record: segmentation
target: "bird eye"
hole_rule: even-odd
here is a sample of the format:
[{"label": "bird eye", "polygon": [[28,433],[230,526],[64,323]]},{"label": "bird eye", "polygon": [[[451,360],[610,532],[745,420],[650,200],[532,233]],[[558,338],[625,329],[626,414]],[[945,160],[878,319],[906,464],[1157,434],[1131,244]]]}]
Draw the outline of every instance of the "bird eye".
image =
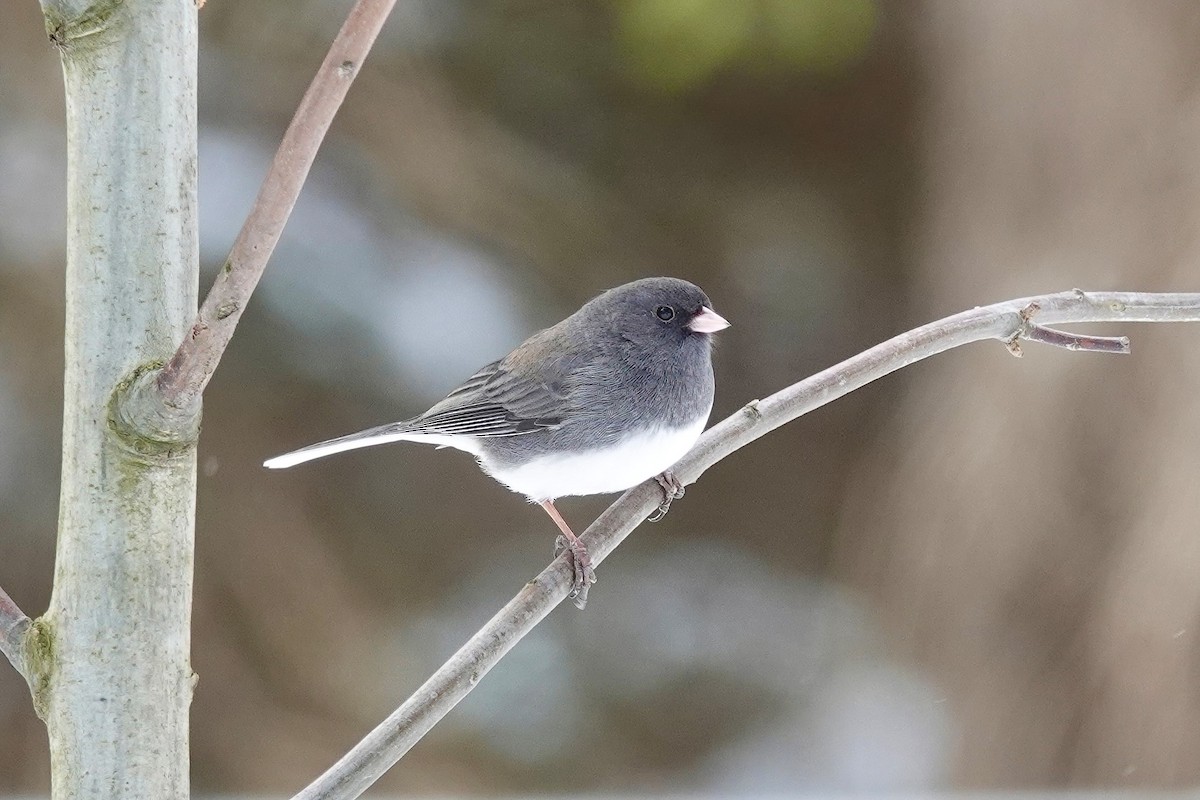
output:
[{"label": "bird eye", "polygon": [[656,310],[656,316],[661,320],[665,322],[670,321],[675,317],[675,312],[673,308],[669,306],[659,306]]}]

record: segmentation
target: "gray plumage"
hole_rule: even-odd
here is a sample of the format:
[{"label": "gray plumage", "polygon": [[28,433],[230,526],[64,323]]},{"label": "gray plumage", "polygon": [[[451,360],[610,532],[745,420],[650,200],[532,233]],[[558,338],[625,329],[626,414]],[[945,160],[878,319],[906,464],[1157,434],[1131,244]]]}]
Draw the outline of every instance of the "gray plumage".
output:
[{"label": "gray plumage", "polygon": [[420,416],[314,445],[268,462],[268,466],[286,466],[331,452],[395,439],[425,440],[474,452],[484,470],[503,481],[505,471],[549,455],[579,454],[611,448],[639,433],[687,428],[707,418],[714,396],[710,333],[688,327],[704,312],[725,326],[724,320],[712,313],[709,298],[695,285],[675,278],[647,278],[606,291],[559,323],[531,336],[506,357],[485,366]]}]

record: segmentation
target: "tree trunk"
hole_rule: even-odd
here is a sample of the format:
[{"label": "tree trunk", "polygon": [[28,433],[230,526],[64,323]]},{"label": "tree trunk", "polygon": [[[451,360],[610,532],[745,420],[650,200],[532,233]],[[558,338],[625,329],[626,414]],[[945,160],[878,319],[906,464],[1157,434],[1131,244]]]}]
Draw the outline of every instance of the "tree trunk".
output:
[{"label": "tree trunk", "polygon": [[168,359],[195,316],[198,272],[196,213],[196,9],[192,0],[43,0],[48,33],[62,55],[66,88],[69,176],[65,397],[60,517],[54,590],[48,613],[36,623],[32,643],[35,703],[49,730],[54,798],[188,798],[188,714],[194,677],[189,662],[195,495],[195,428],[179,435],[141,433],[116,413],[120,391],[137,375]]}]

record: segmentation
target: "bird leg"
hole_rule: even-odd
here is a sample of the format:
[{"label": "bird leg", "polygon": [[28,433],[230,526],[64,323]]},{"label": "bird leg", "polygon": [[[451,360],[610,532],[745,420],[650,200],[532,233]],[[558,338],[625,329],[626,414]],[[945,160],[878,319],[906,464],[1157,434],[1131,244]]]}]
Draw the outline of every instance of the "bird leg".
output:
[{"label": "bird leg", "polygon": [[665,516],[674,500],[683,498],[685,494],[685,487],[669,470],[654,477],[663,490],[664,494],[664,500],[656,510],[647,520],[652,523],[660,520]]},{"label": "bird leg", "polygon": [[556,555],[565,548],[570,550],[574,575],[574,583],[570,595],[578,609],[583,609],[586,603],[589,584],[596,583],[596,577],[586,545],[576,536],[550,500],[544,500],[539,503],[559,528],[562,534],[556,542]]}]

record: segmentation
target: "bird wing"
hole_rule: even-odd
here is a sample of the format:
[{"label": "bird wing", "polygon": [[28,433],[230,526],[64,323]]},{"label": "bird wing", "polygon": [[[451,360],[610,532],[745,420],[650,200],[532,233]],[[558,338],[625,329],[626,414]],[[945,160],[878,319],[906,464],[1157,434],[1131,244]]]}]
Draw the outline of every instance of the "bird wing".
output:
[{"label": "bird wing", "polygon": [[425,413],[405,423],[407,428],[415,432],[486,437],[519,435],[559,426],[570,406],[569,400],[562,388],[526,378],[505,364],[507,360],[499,360],[482,368]]}]

